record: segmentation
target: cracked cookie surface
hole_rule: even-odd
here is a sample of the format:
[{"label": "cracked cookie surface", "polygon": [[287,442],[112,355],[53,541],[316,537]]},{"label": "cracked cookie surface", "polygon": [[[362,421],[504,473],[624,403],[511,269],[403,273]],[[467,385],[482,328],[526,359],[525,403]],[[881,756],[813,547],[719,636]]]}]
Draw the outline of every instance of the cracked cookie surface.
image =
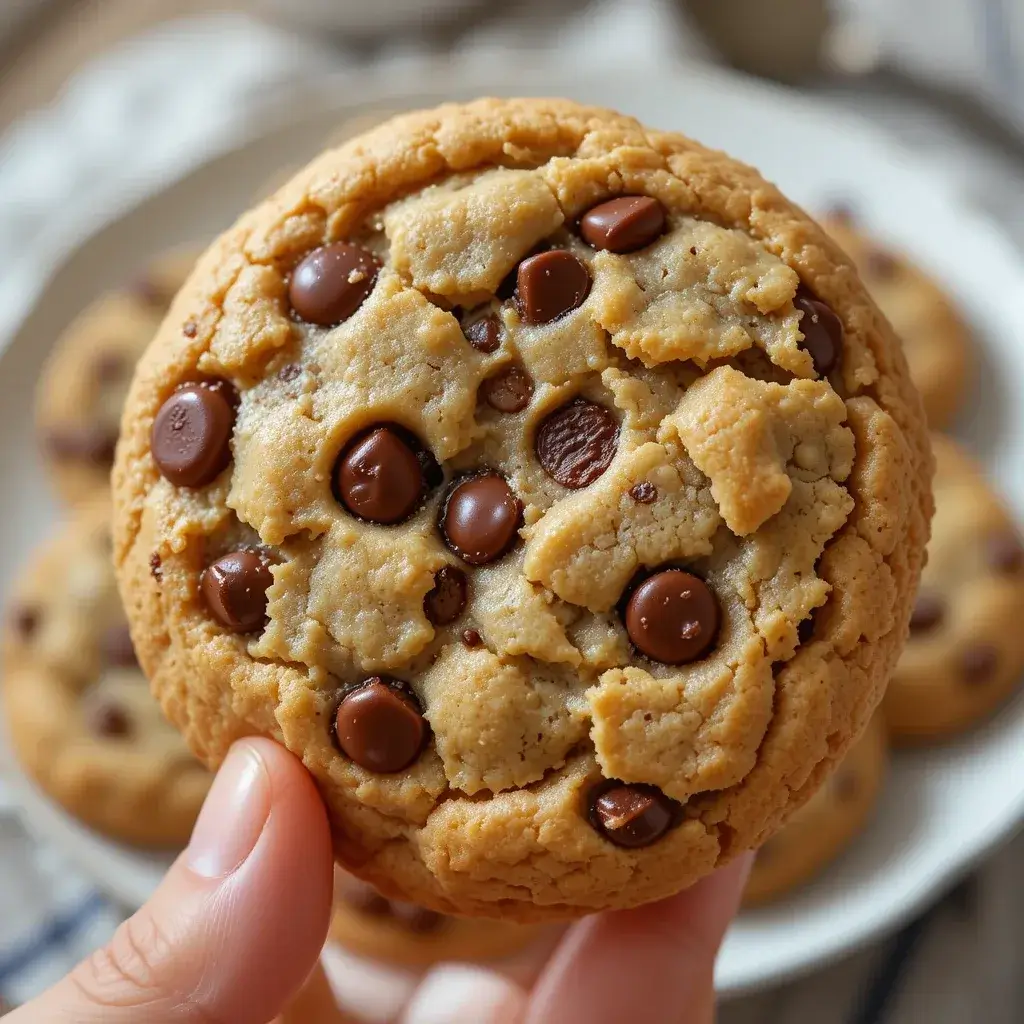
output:
[{"label": "cracked cookie surface", "polygon": [[211,766],[239,735],[271,734],[304,760],[330,807],[340,862],[393,897],[456,913],[540,920],[635,904],[671,894],[768,836],[814,790],[870,718],[904,637],[930,516],[930,458],[920,405],[893,334],[838,248],[757,173],[682,137],[649,131],[630,118],[561,101],[485,101],[400,117],[324,155],[222,237],[201,260],[139,368],[126,411],[115,477],[118,573],[143,663],[168,713]]},{"label": "cracked cookie surface", "polygon": [[62,531],[36,554],[14,589],[5,627],[3,696],[14,749],[23,767],[44,790],[74,816],[107,835],[139,846],[176,847],[187,841],[211,778],[163,715],[136,660],[111,565],[110,504],[103,500],[84,505]]}]

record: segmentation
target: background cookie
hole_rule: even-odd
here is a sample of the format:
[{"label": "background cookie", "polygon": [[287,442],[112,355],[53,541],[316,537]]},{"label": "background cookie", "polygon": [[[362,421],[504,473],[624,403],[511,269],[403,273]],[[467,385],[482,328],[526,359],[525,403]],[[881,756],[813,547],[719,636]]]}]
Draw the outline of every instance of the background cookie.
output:
[{"label": "background cookie", "polygon": [[58,341],[41,375],[36,398],[36,419],[42,453],[61,497],[72,503],[93,499],[109,490],[109,480],[123,405],[137,360],[154,335],[173,297],[195,263],[194,251],[173,253],[157,261],[129,286],[103,296],[74,320]]},{"label": "background cookie", "polygon": [[547,929],[507,922],[450,917],[409,903],[387,900],[371,886],[338,869],[335,879],[335,909],[331,927],[331,938],[355,954],[404,966],[419,967],[442,961],[488,961],[510,956],[547,933]]},{"label": "background cookie", "polygon": [[323,156],[218,241],[200,262],[138,369],[115,477],[120,578],[142,659],[168,712],[211,766],[238,735],[264,731],[304,758],[332,813],[340,862],[392,896],[447,912],[530,920],[635,904],[670,894],[765,838],[821,781],[870,717],[904,637],[930,513],[928,438],[898,343],[846,260],[815,224],[749,169],[678,136],[649,132],[632,119],[560,101],[484,101],[399,118]]},{"label": "background cookie", "polygon": [[70,813],[107,835],[142,846],[172,846],[186,842],[209,784],[209,775],[193,757],[177,732],[166,722],[136,662],[113,575],[108,504],[85,506],[70,524],[35,556],[16,587],[8,610],[4,641],[3,694],[8,728],[16,754],[25,770]]},{"label": "background cookie", "polygon": [[887,757],[885,728],[880,716],[876,715],[861,738],[853,744],[842,762],[830,778],[811,798],[759,851],[744,894],[744,905],[763,903],[778,897],[812,878],[845,850],[864,828],[876,804],[884,779]]},{"label": "background cookie", "polygon": [[953,302],[942,287],[906,257],[888,250],[858,227],[849,212],[835,211],[823,221],[825,227],[853,259],[866,286],[902,340],[912,379],[921,393],[929,423],[935,430],[949,425],[973,385],[973,342],[970,331]]},{"label": "background cookie", "polygon": [[885,699],[884,712],[890,732],[897,741],[926,741],[953,735],[988,715],[1018,687],[1024,667],[1024,631],[1020,627],[1024,604],[1024,553],[1015,521],[986,480],[978,463],[952,440],[938,435],[932,437],[938,470],[934,481],[936,508],[927,562],[913,615],[908,643],[895,671]]}]

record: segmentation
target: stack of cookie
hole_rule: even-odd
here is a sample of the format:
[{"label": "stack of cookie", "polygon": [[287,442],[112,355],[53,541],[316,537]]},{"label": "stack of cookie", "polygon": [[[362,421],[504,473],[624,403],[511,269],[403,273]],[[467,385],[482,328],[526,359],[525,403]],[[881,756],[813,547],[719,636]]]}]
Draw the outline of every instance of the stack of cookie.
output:
[{"label": "stack of cookie", "polygon": [[140,846],[172,847],[186,842],[210,779],[162,714],[137,663],[111,564],[110,478],[122,407],[137,360],[154,333],[193,262],[188,254],[178,252],[159,261],[131,285],[102,296],[76,319],[59,340],[39,382],[37,420],[42,455],[57,492],[69,508],[67,517],[54,536],[33,555],[12,593],[5,632],[3,694],[8,728],[19,763],[38,785],[77,819],[113,838]]},{"label": "stack of cookie", "polygon": [[331,938],[353,953],[398,966],[416,969],[441,961],[502,961],[539,939],[545,931],[541,926],[489,919],[453,917],[415,904],[386,898],[372,886],[339,869],[335,873],[335,910],[331,926]]},{"label": "stack of cookie", "polygon": [[[1024,608],[1024,548],[1012,514],[985,477],[981,466],[968,450],[937,432],[932,440],[936,461],[934,488],[936,508],[927,563],[910,626],[910,639],[890,685],[883,710],[891,739],[901,744],[939,741],[953,737],[991,715],[1017,687],[1024,667],[1024,638],[1015,628],[1016,618]],[[971,332],[942,288],[904,256],[893,253],[864,233],[849,210],[836,210],[826,219],[827,228],[852,257],[863,279],[903,341],[912,376],[922,394],[930,425],[935,432],[946,429],[962,409],[971,387],[974,350]]]},{"label": "stack of cookie", "polygon": [[878,719],[830,782],[761,850],[745,896],[748,903],[761,903],[787,892],[822,869],[850,844],[866,824],[882,786],[887,744],[901,746],[940,742],[959,735],[992,715],[1019,686],[1024,665],[1024,637],[1013,625],[1024,606],[1024,547],[1012,515],[988,482],[978,461],[959,444],[942,433],[962,410],[973,383],[973,340],[970,329],[943,288],[912,262],[869,236],[848,208],[835,208],[823,219],[827,229],[851,257],[861,277],[902,340],[913,380],[922,394],[936,459],[934,490],[936,506],[927,563],[911,621],[909,641],[893,675]]}]

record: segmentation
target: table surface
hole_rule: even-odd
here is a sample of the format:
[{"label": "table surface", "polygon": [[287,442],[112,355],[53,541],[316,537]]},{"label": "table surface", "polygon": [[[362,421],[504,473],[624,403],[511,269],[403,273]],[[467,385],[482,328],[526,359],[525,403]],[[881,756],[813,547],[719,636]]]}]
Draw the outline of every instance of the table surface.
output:
[{"label": "table surface", "polygon": [[[931,912],[925,926],[917,932],[867,949],[806,979],[787,984],[771,992],[729,1002],[720,1011],[721,1024],[951,1024],[983,1020],[988,1024],[1008,1024],[1024,1020],[1024,974],[1018,965],[1024,944],[1024,896],[1019,867],[1024,856],[1024,835],[1015,840]],[[214,4],[207,0],[49,0],[3,43],[0,52],[0,132],[20,114],[50,102],[73,71],[113,43],[169,17],[244,6],[241,0],[227,0]],[[884,988],[884,975],[901,973],[901,980],[883,1014],[858,1002],[874,981]],[[914,947],[902,973],[894,969],[908,945]]]}]

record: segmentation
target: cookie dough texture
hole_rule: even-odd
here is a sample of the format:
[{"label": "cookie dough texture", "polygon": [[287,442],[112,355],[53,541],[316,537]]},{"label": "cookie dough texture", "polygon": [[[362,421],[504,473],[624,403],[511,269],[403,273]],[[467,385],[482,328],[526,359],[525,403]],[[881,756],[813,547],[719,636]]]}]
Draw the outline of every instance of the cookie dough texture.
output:
[{"label": "cookie dough texture", "polygon": [[[340,863],[390,896],[469,915],[549,920],[666,897],[764,839],[816,789],[871,717],[903,641],[931,515],[930,458],[923,414],[897,341],[846,258],[813,222],[752,170],[680,136],[654,132],[623,116],[558,100],[486,100],[401,117],[322,156],[224,235],[200,261],[142,362],[129,399],[115,474],[118,573],[142,661],[166,710],[211,767],[240,735],[271,734],[304,760],[329,805]],[[400,423],[439,463],[445,479],[406,522],[382,527],[351,516],[332,490],[333,467],[353,436],[379,423]],[[639,572],[681,564],[707,581],[722,611],[712,649],[688,665],[654,664],[630,648],[619,604]],[[149,452],[153,418],[179,385],[200,373],[229,380],[240,393],[230,467],[204,488],[174,488]],[[331,730],[343,689],[377,674],[402,680],[422,704],[432,737],[406,770],[375,775],[341,754]],[[503,557],[479,567],[461,562],[437,527],[450,482],[482,468],[502,475],[523,506],[518,542]],[[382,266],[365,302],[338,327],[314,328],[289,310],[289,274],[313,249],[340,240],[374,251]],[[567,489],[539,464],[534,441],[544,419],[581,397],[612,413],[618,428],[611,464],[582,489]],[[245,637],[225,630],[203,602],[198,580],[208,562],[243,544],[273,562],[265,630]],[[587,812],[601,778],[656,787],[678,812],[672,827],[641,849],[610,843]],[[551,245],[572,252],[590,285],[562,317],[533,324],[522,302],[503,301],[518,263]],[[594,205],[620,194],[654,196],[668,213],[665,233],[631,255],[592,249],[580,240],[575,224]],[[818,374],[800,328],[822,331],[800,304],[809,293],[836,312],[844,332],[836,368]],[[451,625],[432,624],[423,603],[442,567],[459,566],[468,578],[468,605]],[[526,407],[511,414],[477,398],[481,384],[515,363],[534,385]],[[607,814],[643,812],[644,840],[664,827],[666,804],[632,803],[629,789],[608,795]],[[498,317],[498,347],[470,345],[458,317],[479,308]],[[534,273],[526,306],[558,302]]]},{"label": "cookie dough texture", "polygon": [[41,452],[59,496],[71,504],[98,500],[109,492],[111,471],[122,412],[135,365],[156,332],[174,296],[187,277],[197,253],[181,249],[156,260],[132,283],[102,296],[71,322],[56,344],[42,372],[36,396],[36,422]]},{"label": "cookie dough texture", "polygon": [[884,703],[885,719],[895,742],[932,742],[960,733],[990,714],[1018,688],[1024,665],[1024,639],[1019,620],[1024,603],[1024,551],[1016,522],[986,479],[980,465],[954,441],[936,434],[933,438],[937,467],[935,482],[936,511],[926,566],[911,623],[910,638],[894,673]]},{"label": "cookie dough texture", "polygon": [[817,791],[759,851],[744,894],[744,905],[753,905],[771,901],[798,887],[818,874],[841,854],[864,829],[876,805],[883,785],[888,758],[885,726],[881,716],[876,715],[860,738],[852,745],[838,768]]},{"label": "cookie dough texture", "polygon": [[482,962],[498,960],[511,956],[550,933],[550,929],[511,922],[451,917],[408,904],[387,900],[368,885],[339,870],[335,880],[335,905],[330,932],[331,939],[355,954],[411,968],[422,968],[445,961]]},{"label": "cookie dough texture", "polygon": [[825,220],[826,229],[852,258],[868,290],[892,325],[903,344],[912,379],[921,394],[929,423],[933,429],[942,429],[953,420],[969,394],[974,380],[974,344],[970,330],[952,299],[940,285],[907,257],[892,251],[874,239],[847,213],[834,213]]},{"label": "cookie dough texture", "polygon": [[209,785],[209,774],[192,755],[178,732],[165,720],[133,656],[112,567],[109,502],[83,506],[69,524],[34,556],[13,592],[5,623],[3,694],[8,729],[18,760],[31,777],[71,814],[108,836],[141,846],[156,847],[184,845]]}]

